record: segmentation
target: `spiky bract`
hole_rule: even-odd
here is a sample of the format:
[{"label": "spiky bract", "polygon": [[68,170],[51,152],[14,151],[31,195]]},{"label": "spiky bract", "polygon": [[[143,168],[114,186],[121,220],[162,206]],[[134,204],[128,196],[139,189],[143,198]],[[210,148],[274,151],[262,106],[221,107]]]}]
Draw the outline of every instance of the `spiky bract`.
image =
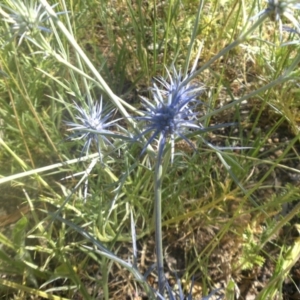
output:
[{"label": "spiky bract", "polygon": [[[0,6],[4,8],[4,10],[0,9],[0,15],[2,15],[4,21],[10,24],[10,28],[13,36],[19,36],[19,45],[24,38],[30,38],[35,32],[40,31],[50,32],[52,31],[45,26],[45,22],[49,19],[49,15],[42,5],[37,1],[29,0],[31,1],[10,0],[10,6],[0,4]],[[50,6],[53,8],[58,4]],[[62,12],[57,14],[64,13]]]}]

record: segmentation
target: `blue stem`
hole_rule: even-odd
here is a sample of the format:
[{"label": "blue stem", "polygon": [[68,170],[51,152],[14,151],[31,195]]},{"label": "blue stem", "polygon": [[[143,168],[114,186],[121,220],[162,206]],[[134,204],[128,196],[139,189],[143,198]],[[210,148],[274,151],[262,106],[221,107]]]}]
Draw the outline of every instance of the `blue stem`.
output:
[{"label": "blue stem", "polygon": [[162,173],[163,168],[162,163],[163,153],[166,139],[162,133],[160,140],[158,150],[157,159],[155,171],[155,203],[154,208],[155,230],[156,256],[157,261],[158,283],[159,289],[159,293],[162,297],[164,294],[165,282],[164,265],[163,258],[162,235],[162,216],[161,205],[162,183],[163,171]]}]

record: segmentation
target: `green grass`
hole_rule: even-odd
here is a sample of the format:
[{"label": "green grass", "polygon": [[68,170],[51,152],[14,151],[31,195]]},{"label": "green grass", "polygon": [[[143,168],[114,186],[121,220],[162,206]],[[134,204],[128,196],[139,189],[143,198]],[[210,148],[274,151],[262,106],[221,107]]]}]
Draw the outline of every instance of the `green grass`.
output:
[{"label": "green grass", "polygon": [[[4,212],[0,219],[0,293],[2,299],[46,299],[124,299],[135,293],[142,295],[144,288],[128,270],[105,255],[90,242],[89,235],[125,261],[132,257],[131,213],[135,224],[139,258],[145,254],[145,265],[140,265],[142,275],[154,261],[154,193],[155,143],[141,156],[142,144],[113,141],[118,151],[104,148],[106,167],[97,162],[88,175],[88,197],[85,201],[84,171],[94,162],[97,150],[84,162],[78,162],[82,143],[65,141],[68,132],[64,121],[72,121],[75,117],[73,100],[82,105],[89,99],[99,100],[102,93],[106,104],[117,109],[115,118],[133,114],[141,107],[139,96],[148,96],[153,77],[166,75],[166,68],[173,64],[185,74],[190,69],[200,46],[202,50],[197,70],[237,38],[250,23],[249,18],[265,7],[260,1],[204,1],[202,6],[196,1],[122,1],[60,1],[55,11],[69,11],[59,16],[66,29],[54,21],[46,23],[53,33],[37,33],[32,38],[35,43],[25,38],[19,46],[17,37],[11,37],[8,24],[1,21],[0,36],[0,202]],[[284,282],[296,280],[292,269],[299,258],[299,204],[284,216],[280,214],[282,206],[299,200],[300,188],[290,176],[299,174],[299,142],[298,57],[299,45],[280,46],[278,26],[267,18],[264,23],[239,44],[200,72],[193,80],[205,84],[206,90],[201,99],[204,103],[199,119],[204,126],[227,123],[238,124],[215,132],[203,134],[203,138],[218,146],[240,146],[252,148],[232,151],[224,150],[222,155],[208,148],[198,136],[191,137],[199,151],[191,151],[187,146],[178,143],[173,165],[165,163],[163,170],[162,205],[163,245],[168,255],[175,258],[182,269],[177,271],[187,291],[194,275],[194,296],[206,295],[218,285],[223,285],[226,299],[234,299],[237,285],[242,290],[243,279],[265,268],[272,272],[257,292],[256,299],[282,299]],[[135,120],[131,117],[120,121],[128,132],[134,133]],[[51,217],[61,206],[60,218],[53,222]],[[285,40],[298,38],[284,33]]]}]

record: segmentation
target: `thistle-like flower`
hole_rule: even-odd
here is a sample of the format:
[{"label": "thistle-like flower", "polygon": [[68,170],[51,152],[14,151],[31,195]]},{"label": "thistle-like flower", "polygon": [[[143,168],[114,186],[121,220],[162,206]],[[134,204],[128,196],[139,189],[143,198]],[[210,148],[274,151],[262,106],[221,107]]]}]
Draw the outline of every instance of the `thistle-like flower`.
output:
[{"label": "thistle-like flower", "polygon": [[189,128],[194,129],[200,129],[201,127],[195,123],[195,118],[198,112],[194,112],[194,108],[201,103],[203,103],[196,98],[204,91],[203,85],[194,85],[190,84],[182,85],[182,82],[188,82],[188,75],[184,79],[181,73],[176,71],[173,66],[173,77],[168,71],[169,82],[163,78],[156,79],[162,88],[159,88],[155,82],[153,86],[152,92],[154,103],[142,96],[143,106],[145,107],[144,116],[137,117],[137,119],[146,123],[146,126],[144,130],[137,138],[138,139],[150,132],[152,133],[146,143],[142,151],[142,154],[148,146],[150,144],[157,138],[159,139],[159,160],[161,157],[168,138],[171,138],[171,147],[172,151],[171,160],[173,163],[174,153],[174,148],[175,138],[179,137],[187,142],[190,146],[194,147],[193,145],[185,135],[185,131]]},{"label": "thistle-like flower", "polygon": [[268,15],[273,21],[278,22],[279,26],[280,33],[280,37],[282,36],[282,32],[284,29],[282,21],[283,16],[284,17],[288,20],[295,26],[297,31],[300,32],[300,26],[299,22],[294,16],[294,9],[300,9],[300,5],[299,1],[293,0],[265,0],[268,4],[267,8],[259,12],[258,14],[251,18],[252,19],[259,17],[263,15]]},{"label": "thistle-like flower", "polygon": [[[35,32],[40,31],[51,32],[51,30],[45,27],[44,28],[44,23],[50,18],[47,12],[41,4],[38,4],[38,1],[31,0],[29,1],[11,0],[10,2],[11,6],[4,5],[0,4],[0,16],[2,15],[4,21],[10,24],[11,31],[14,36],[18,36],[20,37],[18,45],[20,45],[24,38],[30,39],[30,38]],[[58,4],[56,4],[51,7],[53,8]],[[57,14],[61,14],[65,12],[61,12]],[[1,7],[3,7],[3,11]]]},{"label": "thistle-like flower", "polygon": [[90,104],[88,111],[78,105],[74,102],[78,114],[74,117],[78,120],[78,123],[72,122],[66,122],[66,125],[70,127],[68,130],[70,131],[74,131],[74,133],[66,139],[85,140],[84,146],[81,152],[81,157],[84,153],[88,154],[89,149],[93,141],[96,144],[100,159],[102,160],[101,147],[101,143],[112,144],[108,138],[109,137],[120,137],[117,134],[107,129],[115,124],[114,123],[118,120],[107,122],[112,115],[113,111],[107,112],[107,110],[103,109],[102,102],[102,97],[100,103],[96,103],[95,105]]}]

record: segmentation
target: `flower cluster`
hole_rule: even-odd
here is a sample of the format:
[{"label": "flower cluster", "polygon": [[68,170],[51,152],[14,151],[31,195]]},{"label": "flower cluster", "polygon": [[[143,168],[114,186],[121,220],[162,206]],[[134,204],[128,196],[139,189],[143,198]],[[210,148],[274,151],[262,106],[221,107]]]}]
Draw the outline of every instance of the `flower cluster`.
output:
[{"label": "flower cluster", "polygon": [[[160,77],[155,80],[160,84],[161,88],[155,83],[151,89],[153,98],[153,102],[144,97],[140,97],[146,110],[142,111],[143,116],[134,117],[143,123],[141,132],[132,140],[136,141],[150,134],[142,150],[141,155],[154,140],[158,138],[161,151],[161,155],[169,137],[171,141],[172,155],[171,159],[173,162],[175,143],[175,139],[180,138],[184,140],[194,149],[194,146],[185,135],[187,129],[194,129],[198,130],[203,128],[195,123],[198,112],[194,112],[194,108],[202,102],[196,98],[204,91],[203,85],[199,85],[189,84],[189,75],[184,77],[173,66],[172,75],[168,72],[168,81]],[[93,105],[89,105],[89,112],[74,103],[79,114],[76,117],[79,123],[69,122],[65,124],[70,127],[69,131],[77,131],[67,139],[84,139],[85,143],[81,155],[88,152],[91,144],[94,141],[97,145],[100,157],[101,157],[100,146],[100,137],[105,143],[110,143],[106,136],[108,135],[116,137],[116,134],[107,129],[115,124],[117,120],[107,122],[113,112],[106,113],[102,108],[102,98],[99,104]],[[188,83],[183,85],[183,81]]]}]

